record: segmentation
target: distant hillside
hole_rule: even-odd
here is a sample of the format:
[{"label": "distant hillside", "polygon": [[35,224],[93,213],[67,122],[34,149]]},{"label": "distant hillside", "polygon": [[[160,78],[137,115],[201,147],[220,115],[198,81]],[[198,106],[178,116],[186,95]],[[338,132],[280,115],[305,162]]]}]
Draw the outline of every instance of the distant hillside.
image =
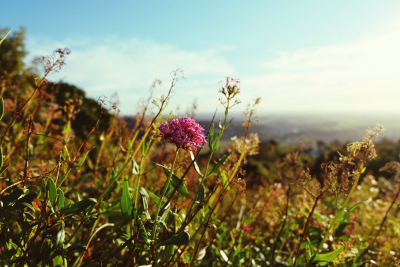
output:
[{"label": "distant hillside", "polygon": [[[387,132],[383,133],[377,140],[386,139],[397,142],[400,138],[400,119],[393,116],[365,115],[303,115],[270,115],[269,116],[261,115],[259,121],[252,124],[250,128],[250,132],[257,132],[260,136],[260,140],[265,141],[274,140],[280,143],[297,145],[301,142],[314,145],[319,141],[327,143],[334,141],[338,141],[342,142],[359,140],[364,134],[366,129],[375,127],[377,123],[385,126]],[[226,131],[223,138],[226,140],[237,135],[239,137],[244,135],[244,127],[240,126],[244,115],[236,115],[230,127]],[[209,126],[212,115],[201,115],[196,118],[199,122],[207,130]],[[127,122],[129,127],[133,127],[135,121],[133,117],[124,116],[124,118]],[[214,122],[217,131],[219,117]]]}]

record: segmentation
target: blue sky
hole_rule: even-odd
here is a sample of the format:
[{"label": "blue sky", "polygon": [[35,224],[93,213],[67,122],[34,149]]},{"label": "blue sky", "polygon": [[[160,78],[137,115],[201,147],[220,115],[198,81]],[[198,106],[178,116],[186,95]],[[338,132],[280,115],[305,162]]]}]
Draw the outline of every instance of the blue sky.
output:
[{"label": "blue sky", "polygon": [[219,106],[218,82],[229,76],[242,79],[242,104],[234,109],[240,113],[249,101],[257,97],[262,97],[259,114],[280,113],[399,113],[400,61],[400,1],[246,1],[71,1],[63,2],[43,0],[39,1],[7,1],[2,4],[0,27],[27,27],[27,48],[30,53],[25,61],[30,62],[34,57],[51,54],[58,47],[69,47],[72,52],[60,73],[49,78],[56,81],[61,79],[83,89],[94,99],[102,95],[110,97],[114,92],[118,93],[122,114],[135,115],[138,102],[147,96],[147,90],[155,78],[162,79],[163,85],[155,90],[155,96],[165,93],[170,81],[170,72],[179,66],[185,70],[185,79],[178,82],[170,108],[175,109],[178,105],[181,111],[185,111],[196,98],[200,113],[212,112]]}]

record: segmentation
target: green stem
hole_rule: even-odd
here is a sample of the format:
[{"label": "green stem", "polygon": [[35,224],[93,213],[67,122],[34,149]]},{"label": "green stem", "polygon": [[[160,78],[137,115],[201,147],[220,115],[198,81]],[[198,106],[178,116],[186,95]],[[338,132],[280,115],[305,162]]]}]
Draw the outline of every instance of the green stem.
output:
[{"label": "green stem", "polygon": [[140,180],[142,168],[142,163],[144,155],[143,157],[143,154],[139,163],[139,174],[137,176],[135,187],[136,190],[133,192],[135,193],[134,198],[135,207],[137,207],[138,196],[138,192],[140,184]]},{"label": "green stem", "polygon": [[82,221],[80,223],[68,239],[65,243],[66,244],[67,244],[72,240],[76,233],[77,233],[84,223],[85,222],[83,218]]},{"label": "green stem", "polygon": [[64,177],[61,181],[57,187],[57,189],[59,189],[63,183],[67,178],[71,170],[71,168],[68,168],[68,169]]},{"label": "green stem", "polygon": [[154,240],[156,236],[157,228],[157,227],[159,223],[159,218],[158,214],[160,210],[161,206],[162,202],[163,204],[163,198],[165,197],[167,190],[168,192],[170,182],[172,177],[175,164],[177,156],[179,149],[177,149],[175,153],[172,166],[168,177],[164,187],[161,192],[159,204],[158,202],[155,216],[155,220],[152,233],[152,240]]},{"label": "green stem", "polygon": [[[209,157],[204,174],[204,175],[201,179],[200,184],[198,188],[199,188],[196,193],[196,195],[194,199],[195,202],[198,198],[200,190],[201,187],[207,177],[208,167],[209,169],[210,162],[212,158],[214,151],[212,150]],[[194,207],[194,202],[193,205],[191,205],[187,214],[190,215],[192,210],[192,207]],[[188,218],[189,218],[189,216],[185,217]]]}]

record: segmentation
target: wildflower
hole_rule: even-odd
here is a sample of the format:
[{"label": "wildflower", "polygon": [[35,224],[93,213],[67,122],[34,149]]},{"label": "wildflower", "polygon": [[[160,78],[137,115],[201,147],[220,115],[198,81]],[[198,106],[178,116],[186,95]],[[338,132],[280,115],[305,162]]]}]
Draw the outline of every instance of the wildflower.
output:
[{"label": "wildflower", "polygon": [[187,117],[180,119],[173,119],[167,124],[162,124],[159,126],[160,134],[156,137],[161,137],[162,140],[165,140],[170,143],[175,144],[178,148],[182,148],[191,151],[195,151],[198,147],[203,148],[202,144],[206,142],[204,132],[203,134],[204,129],[193,119]]},{"label": "wildflower", "polygon": [[250,232],[252,229],[249,225],[245,225],[241,228],[246,232]]},{"label": "wildflower", "polygon": [[240,93],[240,79],[235,79],[228,77],[227,76],[226,85],[226,89],[229,95]]},{"label": "wildflower", "polygon": [[[220,87],[220,92],[224,94],[227,98],[233,98],[236,94],[240,93],[240,79],[236,79],[228,77],[226,79],[226,84],[224,88],[223,85],[221,89]],[[221,87],[221,83],[220,86]]]},{"label": "wildflower", "polygon": [[245,138],[243,137],[239,139],[235,139],[235,144],[237,148],[237,149],[241,154],[243,151],[247,151],[248,155],[253,155],[258,154],[260,140],[259,139],[259,135],[256,133],[251,133],[248,138]]}]

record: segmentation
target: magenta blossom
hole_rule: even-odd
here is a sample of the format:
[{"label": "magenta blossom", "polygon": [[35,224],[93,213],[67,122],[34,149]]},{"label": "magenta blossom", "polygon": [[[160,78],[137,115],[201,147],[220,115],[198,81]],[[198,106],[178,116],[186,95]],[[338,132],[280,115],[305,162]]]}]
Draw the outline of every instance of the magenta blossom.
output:
[{"label": "magenta blossom", "polygon": [[240,79],[236,79],[229,77],[227,77],[226,80],[226,87],[230,87],[229,86],[233,87],[236,86],[240,91]]},{"label": "magenta blossom", "polygon": [[225,91],[225,89],[229,96],[233,95],[234,96],[239,93],[240,93],[240,79],[236,79],[229,77],[227,77],[226,80],[226,86],[219,90],[223,93],[226,94]]},{"label": "magenta blossom", "polygon": [[249,226],[251,225],[243,225],[242,229],[246,232],[249,232],[253,229]]},{"label": "magenta blossom", "polygon": [[203,148],[202,144],[206,142],[204,132],[203,134],[204,129],[193,119],[187,117],[180,119],[173,119],[167,124],[162,124],[159,126],[160,134],[156,137],[160,137],[170,143],[175,144],[178,148],[182,148],[191,151],[195,151],[198,147]]}]

